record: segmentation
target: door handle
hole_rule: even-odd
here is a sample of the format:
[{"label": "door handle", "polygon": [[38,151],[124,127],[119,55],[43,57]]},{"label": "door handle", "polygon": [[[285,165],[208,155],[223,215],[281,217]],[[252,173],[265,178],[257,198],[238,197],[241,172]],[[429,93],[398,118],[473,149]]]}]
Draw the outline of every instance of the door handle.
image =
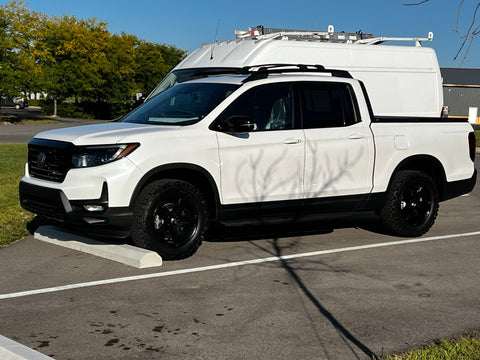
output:
[{"label": "door handle", "polygon": [[284,140],[283,143],[286,144],[296,144],[301,143],[302,140],[297,138],[291,138]]},{"label": "door handle", "polygon": [[361,134],[353,134],[349,136],[348,135],[348,139],[356,140],[357,139],[364,139],[365,137],[365,135]]}]

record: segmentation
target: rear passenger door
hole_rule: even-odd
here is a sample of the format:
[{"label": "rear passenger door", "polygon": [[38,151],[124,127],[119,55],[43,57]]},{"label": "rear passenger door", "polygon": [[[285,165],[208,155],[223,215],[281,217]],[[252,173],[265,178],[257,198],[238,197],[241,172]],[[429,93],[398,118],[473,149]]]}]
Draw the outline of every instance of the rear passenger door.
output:
[{"label": "rear passenger door", "polygon": [[306,198],[344,197],[369,193],[372,188],[372,177],[374,152],[372,135],[367,122],[362,121],[353,89],[349,83],[324,81],[320,82],[305,82],[298,85],[298,91],[301,103],[302,123],[305,133],[305,173],[304,182]]}]

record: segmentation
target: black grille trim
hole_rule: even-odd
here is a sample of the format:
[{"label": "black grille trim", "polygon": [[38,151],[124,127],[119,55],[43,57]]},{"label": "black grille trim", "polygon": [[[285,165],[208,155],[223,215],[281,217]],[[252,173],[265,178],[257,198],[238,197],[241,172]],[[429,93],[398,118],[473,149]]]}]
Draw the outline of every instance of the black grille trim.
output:
[{"label": "black grille trim", "polygon": [[72,167],[71,159],[74,146],[73,144],[67,142],[39,139],[33,139],[28,146],[28,167],[30,176],[36,178],[60,183],[63,182],[68,172]]}]

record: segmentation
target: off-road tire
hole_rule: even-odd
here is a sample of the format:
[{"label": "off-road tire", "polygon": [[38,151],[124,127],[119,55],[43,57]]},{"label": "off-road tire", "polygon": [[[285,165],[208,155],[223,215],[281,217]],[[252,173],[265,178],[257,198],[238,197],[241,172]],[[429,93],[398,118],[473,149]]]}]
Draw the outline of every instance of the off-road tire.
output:
[{"label": "off-road tire", "polygon": [[428,175],[420,171],[408,170],[404,170],[395,174],[387,191],[386,202],[380,212],[380,216],[385,227],[390,231],[397,235],[407,237],[417,237],[426,233],[433,225],[437,216],[439,207],[439,199],[437,186],[434,180]]},{"label": "off-road tire", "polygon": [[156,251],[165,260],[174,260],[183,259],[191,256],[197,251],[203,240],[207,230],[208,218],[208,207],[204,196],[195,186],[183,181],[166,179],[154,181],[146,186],[139,195],[134,205],[134,216],[132,228],[132,239],[135,245]]}]

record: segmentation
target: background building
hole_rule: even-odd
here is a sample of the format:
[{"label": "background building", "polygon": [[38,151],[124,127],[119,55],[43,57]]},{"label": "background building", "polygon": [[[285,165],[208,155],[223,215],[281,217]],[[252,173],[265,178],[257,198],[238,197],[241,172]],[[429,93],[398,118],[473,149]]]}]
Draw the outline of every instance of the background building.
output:
[{"label": "background building", "polygon": [[[480,69],[452,68],[441,68],[441,72],[443,80],[444,105],[448,106],[448,117],[469,117],[469,107],[478,107],[478,115],[480,115]],[[477,124],[480,123],[480,118],[477,116]]]}]

